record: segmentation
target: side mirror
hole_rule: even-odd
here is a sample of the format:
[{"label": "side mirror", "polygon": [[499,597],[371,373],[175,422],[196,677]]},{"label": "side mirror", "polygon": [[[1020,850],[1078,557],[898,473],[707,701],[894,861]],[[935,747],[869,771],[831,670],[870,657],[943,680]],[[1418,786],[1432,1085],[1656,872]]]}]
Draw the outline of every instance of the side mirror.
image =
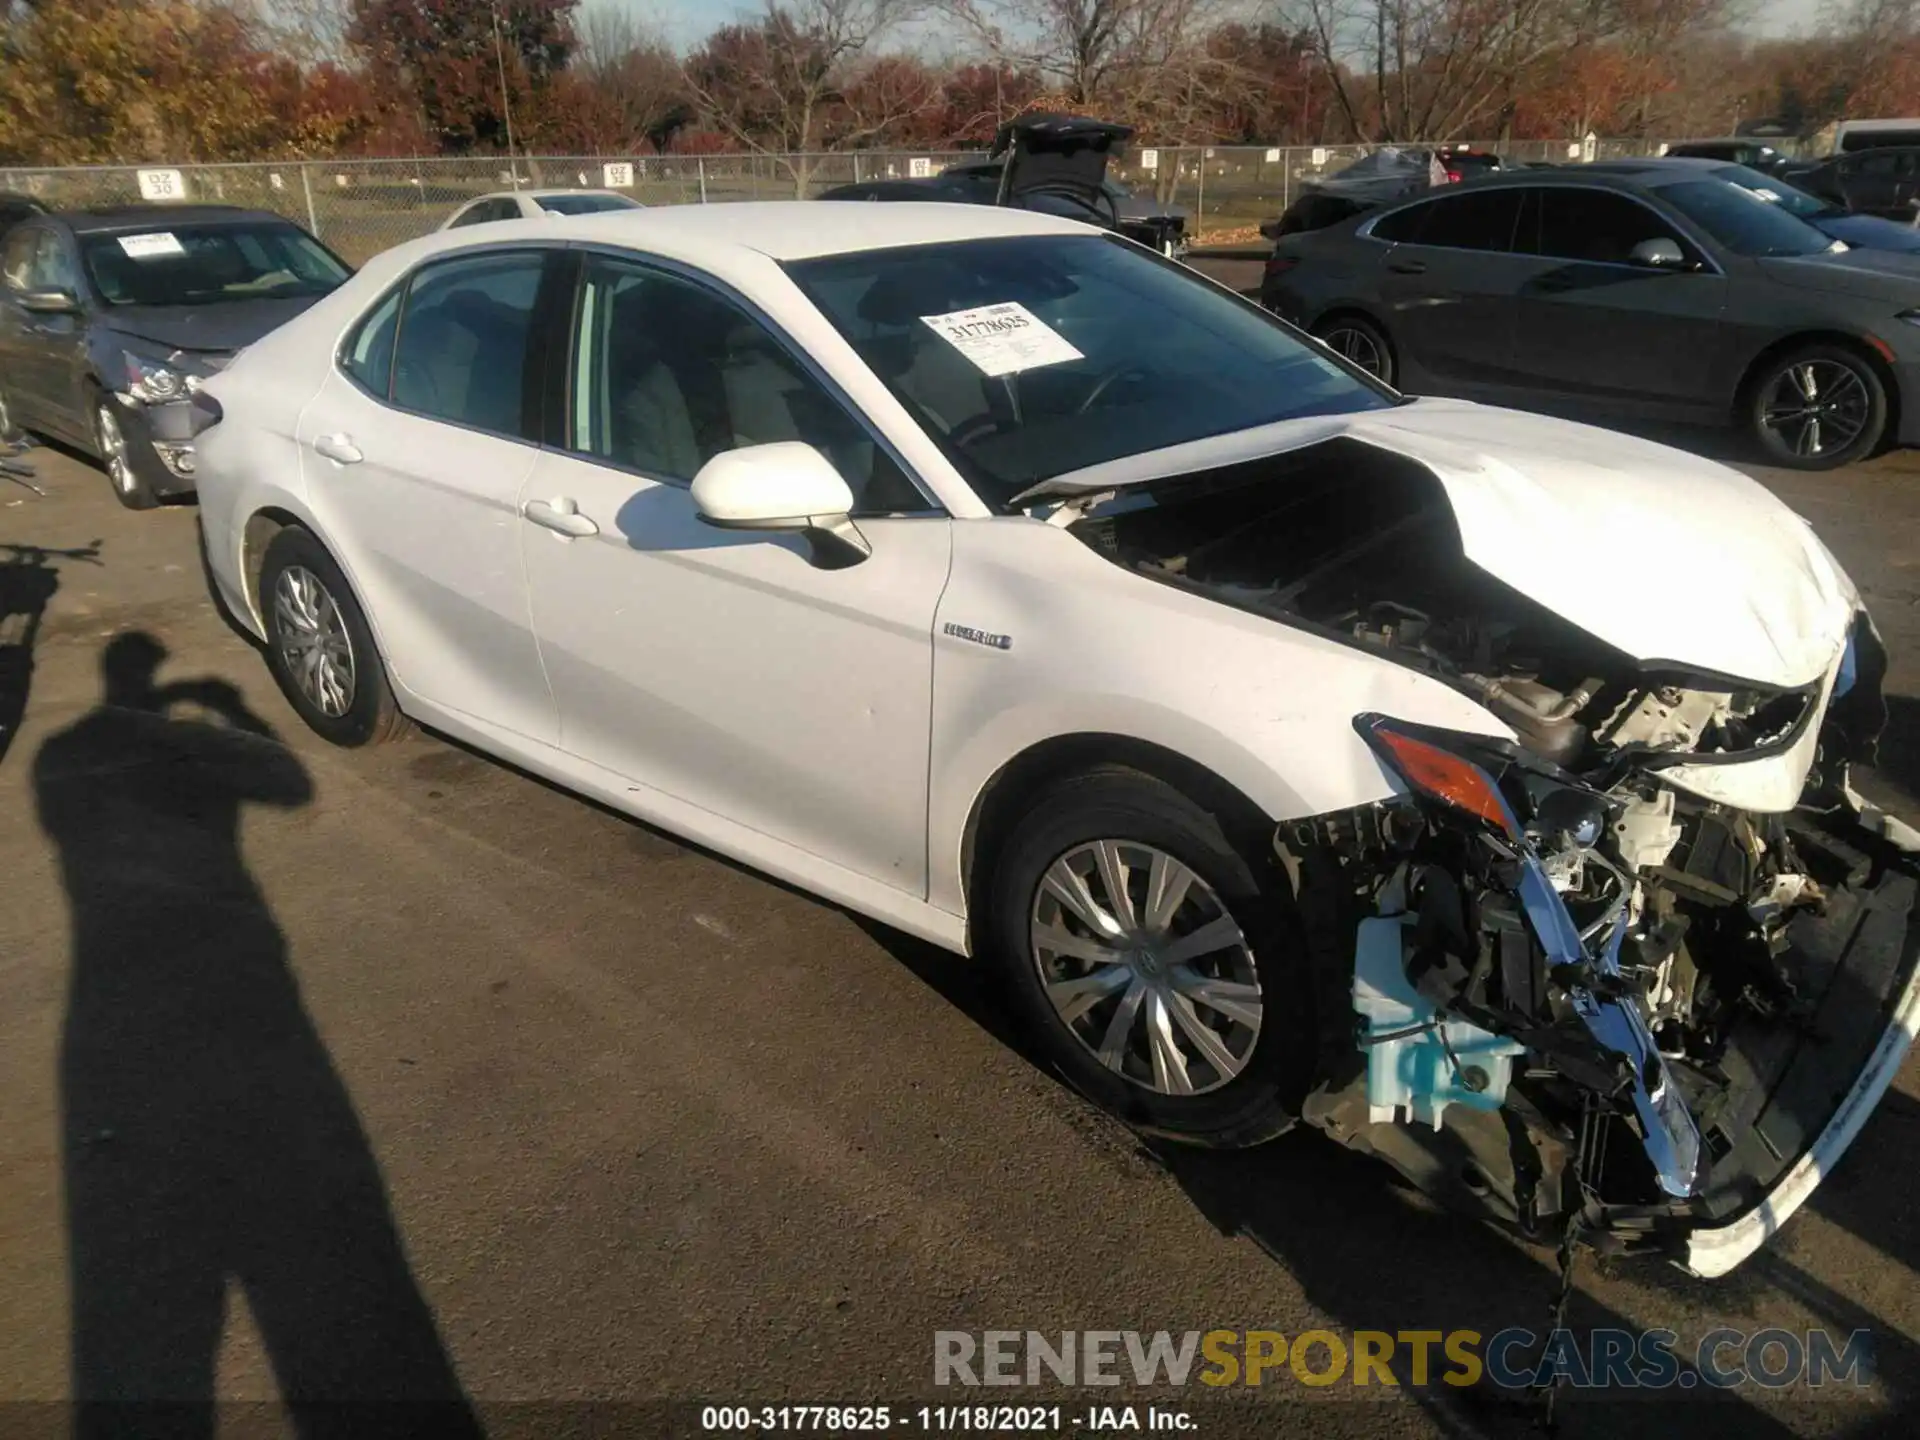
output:
[{"label": "side mirror", "polygon": [[844,478],[816,448],[800,442],[776,442],[721,452],[706,463],[692,481],[691,494],[699,519],[721,529],[800,533],[809,540],[812,564],[825,569],[847,568],[869,557],[872,548],[850,518],[854,498]]},{"label": "side mirror", "polygon": [[25,311],[43,314],[74,314],[80,311],[79,301],[72,291],[61,288],[30,290],[19,293],[18,302]]},{"label": "side mirror", "polygon": [[1654,238],[1637,243],[1629,253],[1629,262],[1640,267],[1659,269],[1682,269],[1686,264],[1684,255],[1678,243],[1668,238]]}]

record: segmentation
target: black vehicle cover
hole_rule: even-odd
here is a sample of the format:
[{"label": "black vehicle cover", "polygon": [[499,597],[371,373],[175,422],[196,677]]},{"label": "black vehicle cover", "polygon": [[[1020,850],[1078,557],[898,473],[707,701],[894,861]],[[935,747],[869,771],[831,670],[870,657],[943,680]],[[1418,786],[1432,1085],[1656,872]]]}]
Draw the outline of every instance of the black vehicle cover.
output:
[{"label": "black vehicle cover", "polygon": [[1019,117],[1000,126],[989,154],[993,158],[1006,157],[998,201],[1002,206],[1039,193],[1064,194],[1091,208],[1115,208],[1103,188],[1109,157],[1135,133],[1129,126],[1046,112]]}]

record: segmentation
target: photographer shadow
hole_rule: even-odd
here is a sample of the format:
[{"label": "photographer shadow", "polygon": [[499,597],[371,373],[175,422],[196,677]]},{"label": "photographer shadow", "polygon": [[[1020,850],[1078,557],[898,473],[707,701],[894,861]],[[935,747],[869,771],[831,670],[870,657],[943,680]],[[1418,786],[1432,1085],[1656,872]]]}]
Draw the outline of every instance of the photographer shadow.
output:
[{"label": "photographer shadow", "polygon": [[[310,775],[225,681],[156,682],[166,650],[149,634],[123,632],[104,649],[102,703],[40,747],[33,772],[40,823],[57,847],[71,912],[72,971],[59,1066],[72,1302],[72,1382],[78,1435],[212,1435],[215,1368],[231,1286],[246,1296],[297,1434],[479,1433],[428,1307],[411,1274],[372,1148],[298,990],[284,938],[240,851],[240,822],[246,806],[300,807],[313,799]],[[180,718],[189,705],[210,718]]]}]

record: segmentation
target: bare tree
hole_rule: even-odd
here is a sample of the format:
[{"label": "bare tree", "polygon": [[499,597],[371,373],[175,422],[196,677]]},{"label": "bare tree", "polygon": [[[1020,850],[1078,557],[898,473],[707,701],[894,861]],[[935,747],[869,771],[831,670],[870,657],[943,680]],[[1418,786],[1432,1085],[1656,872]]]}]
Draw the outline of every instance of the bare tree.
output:
[{"label": "bare tree", "polygon": [[659,31],[633,12],[596,7],[583,10],[576,21],[577,49],[569,69],[593,93],[595,120],[625,144],[644,138],[657,149],[665,149],[673,134],[691,119],[691,105],[680,61]]},{"label": "bare tree", "polygon": [[721,27],[688,56],[683,69],[687,87],[707,119],[741,145],[771,157],[793,176],[796,196],[804,199],[822,152],[859,147],[937,103],[938,85],[925,67],[876,54],[880,40],[919,9],[919,0],[772,0],[756,22]]}]

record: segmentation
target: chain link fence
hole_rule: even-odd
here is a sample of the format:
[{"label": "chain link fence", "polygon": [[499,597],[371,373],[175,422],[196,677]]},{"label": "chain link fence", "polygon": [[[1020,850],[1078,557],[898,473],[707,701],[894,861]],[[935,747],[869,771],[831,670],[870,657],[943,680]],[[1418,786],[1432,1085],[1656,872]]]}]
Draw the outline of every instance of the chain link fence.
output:
[{"label": "chain link fence", "polygon": [[[472,157],[405,160],[321,160],[236,164],[0,169],[0,190],[27,194],[57,209],[157,201],[229,204],[275,211],[305,226],[352,264],[438,227],[457,207],[483,194],[518,188],[616,188],[647,205],[809,198],[846,182],[931,175],[958,161],[983,158],[979,152],[902,151],[811,154],[734,154],[699,157],[660,156]],[[1190,232],[1203,244],[1254,240],[1258,224],[1281,213],[1303,184],[1331,175],[1377,147],[1358,145],[1278,147],[1150,147],[1133,149],[1110,167],[1109,175],[1141,196],[1188,211]],[[1472,147],[1497,151],[1511,163],[1565,163],[1585,158],[1579,142],[1534,141]],[[1599,141],[1592,159],[1657,153],[1665,147],[1658,141]]]}]

